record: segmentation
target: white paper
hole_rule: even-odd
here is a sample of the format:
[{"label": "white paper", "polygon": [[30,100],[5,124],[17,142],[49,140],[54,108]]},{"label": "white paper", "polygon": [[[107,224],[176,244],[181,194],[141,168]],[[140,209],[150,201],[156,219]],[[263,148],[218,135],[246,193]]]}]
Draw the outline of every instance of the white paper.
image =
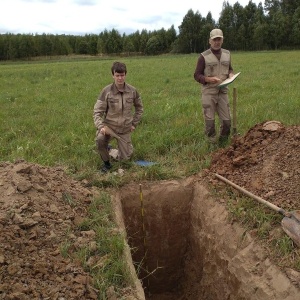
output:
[{"label": "white paper", "polygon": [[228,85],[234,81],[240,74],[242,72],[240,72],[236,73],[233,77],[229,78],[228,78],[225,80],[220,84],[217,86],[220,88],[224,87]]}]

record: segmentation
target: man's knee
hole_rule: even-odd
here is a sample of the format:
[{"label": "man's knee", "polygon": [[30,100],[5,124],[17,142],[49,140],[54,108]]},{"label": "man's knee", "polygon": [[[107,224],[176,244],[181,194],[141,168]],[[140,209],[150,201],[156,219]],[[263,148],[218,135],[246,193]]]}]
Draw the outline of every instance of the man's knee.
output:
[{"label": "man's knee", "polygon": [[98,135],[96,138],[95,142],[96,144],[97,149],[99,150],[107,148],[108,143],[104,136],[102,135]]},{"label": "man's knee", "polygon": [[120,160],[129,160],[131,157],[133,153],[133,145],[130,143],[126,143],[128,144],[119,145]]}]

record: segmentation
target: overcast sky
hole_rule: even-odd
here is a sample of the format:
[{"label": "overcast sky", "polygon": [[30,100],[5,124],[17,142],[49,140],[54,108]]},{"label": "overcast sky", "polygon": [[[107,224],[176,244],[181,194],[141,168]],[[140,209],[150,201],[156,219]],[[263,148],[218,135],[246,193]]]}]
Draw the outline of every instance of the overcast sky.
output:
[{"label": "overcast sky", "polygon": [[[0,34],[8,33],[43,34],[41,33],[75,35],[94,34],[98,34],[106,29],[109,31],[113,29],[119,30],[120,35],[124,33],[129,34],[139,30],[147,29],[151,31],[163,28],[167,30],[173,25],[177,31],[189,9],[191,9],[195,12],[198,11],[205,18],[210,10],[214,19],[218,21],[224,0],[179,0],[175,1],[167,0],[125,0],[121,1],[107,0],[0,0]],[[227,0],[231,6],[238,1],[244,8],[249,2],[249,0]],[[265,1],[253,0],[251,1],[257,4]]]}]

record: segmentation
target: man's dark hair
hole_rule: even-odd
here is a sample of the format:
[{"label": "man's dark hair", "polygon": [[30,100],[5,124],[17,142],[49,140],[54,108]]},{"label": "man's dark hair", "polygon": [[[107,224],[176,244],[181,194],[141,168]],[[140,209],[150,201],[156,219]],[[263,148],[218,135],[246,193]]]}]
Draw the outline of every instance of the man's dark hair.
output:
[{"label": "man's dark hair", "polygon": [[114,62],[111,68],[112,75],[114,75],[115,72],[120,73],[125,73],[126,75],[127,71],[126,66],[124,63],[118,62]]}]

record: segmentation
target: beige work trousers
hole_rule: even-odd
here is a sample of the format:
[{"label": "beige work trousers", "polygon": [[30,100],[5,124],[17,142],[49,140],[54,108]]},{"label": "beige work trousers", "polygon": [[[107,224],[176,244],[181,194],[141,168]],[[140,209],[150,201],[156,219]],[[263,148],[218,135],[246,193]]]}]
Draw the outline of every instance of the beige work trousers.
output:
[{"label": "beige work trousers", "polygon": [[218,93],[214,94],[202,93],[202,104],[203,112],[205,123],[205,131],[206,135],[210,137],[216,135],[215,126],[215,115],[217,114],[220,120],[220,136],[228,136],[230,133],[231,119],[228,95],[227,93],[224,93],[220,90]]},{"label": "beige work trousers", "polygon": [[[119,154],[118,155],[118,160],[128,160],[130,159],[132,154],[133,154],[133,146],[131,140],[131,133],[128,133],[124,134],[118,134],[120,138],[121,139],[117,139],[118,149]],[[109,143],[114,137],[113,137],[109,135],[104,135],[98,131],[96,138],[96,144],[97,148],[102,160],[105,161],[109,161],[110,159],[108,147]]]}]

